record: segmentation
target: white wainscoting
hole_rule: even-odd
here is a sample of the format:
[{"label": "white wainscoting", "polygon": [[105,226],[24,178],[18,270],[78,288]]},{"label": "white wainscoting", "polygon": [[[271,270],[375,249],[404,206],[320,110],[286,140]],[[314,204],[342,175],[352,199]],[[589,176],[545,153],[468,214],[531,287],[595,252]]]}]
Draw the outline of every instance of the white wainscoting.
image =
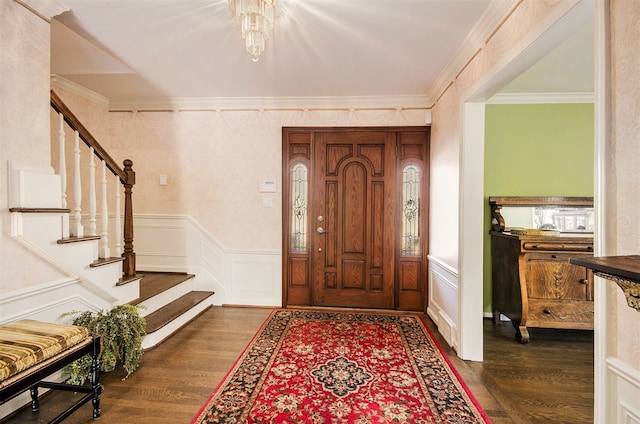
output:
[{"label": "white wainscoting", "polygon": [[146,271],[183,272],[196,274],[194,285],[196,290],[210,290],[215,292],[213,300],[214,305],[282,306],[282,259],[281,252],[232,250],[226,249],[196,221],[190,215],[160,215],[142,214],[134,216],[134,249],[136,253],[137,270]]},{"label": "white wainscoting", "polygon": [[142,270],[186,272],[189,268],[188,259],[188,223],[180,219],[160,219],[134,216],[134,249],[136,253],[137,269]]},{"label": "white wainscoting", "polygon": [[429,265],[428,270],[428,282],[429,304],[427,313],[436,324],[439,331],[451,347],[457,350],[459,344],[458,323],[458,275],[457,271],[440,260],[432,256],[428,256]]},{"label": "white wainscoting", "polygon": [[[214,291],[213,305],[282,306],[282,257],[280,252],[227,250],[191,217],[187,215],[135,215],[134,220],[134,246],[137,269],[143,271],[183,272],[195,274],[193,290]],[[58,320],[60,314],[73,310],[92,310],[109,309],[113,300],[102,297],[81,281],[80,277],[74,276],[57,281],[48,282],[19,291],[4,293],[0,302],[0,324],[26,318],[54,321]],[[114,239],[110,236],[111,251],[114,252]],[[113,229],[113,220],[110,219],[110,234]]]},{"label": "white wainscoting", "polygon": [[617,402],[616,406],[608,408],[610,413],[615,414],[615,417],[609,417],[608,422],[619,424],[640,424],[640,372],[636,369],[616,358],[609,358],[607,361],[607,371],[609,374],[610,388],[616,388],[611,391],[610,402]]}]

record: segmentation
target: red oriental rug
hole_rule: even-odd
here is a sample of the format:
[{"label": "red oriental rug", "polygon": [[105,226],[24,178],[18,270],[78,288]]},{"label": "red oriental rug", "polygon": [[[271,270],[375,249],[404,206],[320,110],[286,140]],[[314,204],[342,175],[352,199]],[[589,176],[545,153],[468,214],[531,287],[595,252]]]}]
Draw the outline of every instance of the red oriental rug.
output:
[{"label": "red oriental rug", "polygon": [[213,423],[489,423],[488,418],[437,344],[420,316],[346,311],[325,311],[277,309],[270,316],[233,367],[203,407],[191,424]]}]

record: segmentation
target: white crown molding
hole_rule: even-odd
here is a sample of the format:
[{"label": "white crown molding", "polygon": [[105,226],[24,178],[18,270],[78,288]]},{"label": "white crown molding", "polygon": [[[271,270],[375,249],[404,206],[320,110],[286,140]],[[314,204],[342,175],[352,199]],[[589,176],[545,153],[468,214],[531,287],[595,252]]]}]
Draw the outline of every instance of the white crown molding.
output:
[{"label": "white crown molding", "polygon": [[51,75],[50,80],[50,85],[52,89],[56,86],[73,93],[79,96],[105,107],[109,107],[109,102],[108,98],[99,94],[80,85],[62,77],[55,75]]},{"label": "white crown molding", "polygon": [[594,103],[594,92],[586,92],[584,93],[499,93],[490,98],[486,103],[489,104],[550,104],[573,103]]},{"label": "white crown molding", "polygon": [[243,110],[307,110],[322,109],[326,110],[345,109],[369,109],[374,110],[397,109],[410,109],[429,110],[427,97],[422,95],[386,96],[297,97],[232,97],[147,99],[109,99],[72,81],[56,75],[51,75],[51,87],[59,87],[108,108],[112,111],[162,111]]},{"label": "white crown molding", "polygon": [[484,15],[471,31],[452,60],[438,77],[430,89],[427,96],[430,107],[435,103],[440,96],[461,71],[477,53],[511,12],[522,0],[493,0],[489,5]]},{"label": "white crown molding", "polygon": [[51,17],[56,16],[71,9],[58,0],[14,0],[19,4],[31,11],[49,23]]},{"label": "white crown molding", "polygon": [[428,100],[426,96],[418,95],[407,95],[405,96],[356,96],[334,97],[231,97],[195,98],[148,99],[144,100],[130,99],[112,99],[109,103],[109,111],[138,111],[171,110],[177,111],[188,110],[301,110],[324,109],[428,109]]}]

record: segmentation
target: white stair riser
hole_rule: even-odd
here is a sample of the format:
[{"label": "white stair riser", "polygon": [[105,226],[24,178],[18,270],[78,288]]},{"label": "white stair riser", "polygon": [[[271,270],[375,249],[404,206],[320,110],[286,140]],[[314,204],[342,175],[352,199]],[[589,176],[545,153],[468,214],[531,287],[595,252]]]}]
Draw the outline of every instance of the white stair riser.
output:
[{"label": "white stair riser", "polygon": [[140,305],[144,307],[140,312],[142,316],[146,316],[186,294],[193,291],[193,278],[192,278],[179,284],[148,299],[142,302]]},{"label": "white stair riser", "polygon": [[135,280],[119,286],[114,284],[108,292],[118,299],[114,304],[119,305],[131,302],[135,300],[139,297],[139,288],[140,280]]},{"label": "white stair riser", "polygon": [[41,245],[54,243],[58,240],[63,238],[63,228],[68,225],[65,220],[68,222],[68,214],[64,213],[21,213],[16,215],[18,222],[18,226],[17,230],[19,234],[25,236]]},{"label": "white stair riser", "polygon": [[149,349],[157,345],[171,335],[198,315],[212,305],[212,299],[209,297],[172,321],[158,330],[150,334],[147,334],[143,340],[142,345],[143,350]]}]

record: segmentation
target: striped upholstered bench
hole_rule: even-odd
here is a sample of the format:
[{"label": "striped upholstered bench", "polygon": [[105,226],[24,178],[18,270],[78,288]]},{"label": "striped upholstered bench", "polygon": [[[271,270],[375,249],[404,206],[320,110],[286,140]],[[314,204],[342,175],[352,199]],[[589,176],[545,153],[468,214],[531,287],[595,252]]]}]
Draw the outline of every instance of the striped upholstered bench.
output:
[{"label": "striped upholstered bench", "polygon": [[[23,320],[0,326],[0,404],[8,401],[26,390],[30,390],[32,411],[39,410],[38,387],[84,393],[87,394],[49,423],[59,423],[91,399],[93,403],[93,419],[99,418],[100,414],[99,402],[102,389],[98,380],[98,357],[100,350],[100,338],[90,336],[84,327],[28,320]],[[86,354],[92,355],[92,373],[90,387],[70,385],[62,383],[42,381],[43,379]]]}]

